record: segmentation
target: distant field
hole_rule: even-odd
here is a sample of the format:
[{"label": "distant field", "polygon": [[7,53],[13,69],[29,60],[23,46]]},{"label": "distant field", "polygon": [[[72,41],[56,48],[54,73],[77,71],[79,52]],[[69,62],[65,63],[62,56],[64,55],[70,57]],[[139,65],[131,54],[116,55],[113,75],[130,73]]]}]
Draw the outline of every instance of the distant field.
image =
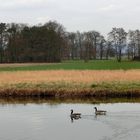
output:
[{"label": "distant field", "polygon": [[83,61],[65,61],[61,63],[54,63],[56,64],[49,63],[51,64],[45,63],[31,63],[13,64],[0,64],[0,71],[25,71],[48,70],[81,70],[118,70],[122,69],[123,70],[136,69],[140,69],[140,62],[126,61],[124,61],[120,63],[116,62],[118,61],[112,60],[94,60],[92,61],[88,61],[90,62],[86,63]]}]

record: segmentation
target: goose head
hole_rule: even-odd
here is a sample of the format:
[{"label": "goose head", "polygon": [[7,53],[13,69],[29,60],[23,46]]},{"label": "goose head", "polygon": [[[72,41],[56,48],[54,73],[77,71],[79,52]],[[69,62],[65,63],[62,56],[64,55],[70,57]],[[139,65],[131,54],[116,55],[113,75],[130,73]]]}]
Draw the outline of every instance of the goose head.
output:
[{"label": "goose head", "polygon": [[95,111],[97,111],[97,107],[94,107]]},{"label": "goose head", "polygon": [[73,109],[71,109],[71,114],[73,114]]}]

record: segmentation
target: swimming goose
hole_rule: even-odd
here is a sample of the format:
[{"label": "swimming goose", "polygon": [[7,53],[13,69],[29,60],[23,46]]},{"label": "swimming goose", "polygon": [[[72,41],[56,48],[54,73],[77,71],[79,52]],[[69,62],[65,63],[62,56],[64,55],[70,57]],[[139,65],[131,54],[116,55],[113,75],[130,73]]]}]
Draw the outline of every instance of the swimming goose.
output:
[{"label": "swimming goose", "polygon": [[73,118],[76,118],[77,119],[81,117],[81,113],[73,113],[73,110],[71,110],[71,114],[69,115]]},{"label": "swimming goose", "polygon": [[101,110],[97,110],[97,107],[94,107],[95,111],[95,115],[106,115],[106,112],[108,111]]}]

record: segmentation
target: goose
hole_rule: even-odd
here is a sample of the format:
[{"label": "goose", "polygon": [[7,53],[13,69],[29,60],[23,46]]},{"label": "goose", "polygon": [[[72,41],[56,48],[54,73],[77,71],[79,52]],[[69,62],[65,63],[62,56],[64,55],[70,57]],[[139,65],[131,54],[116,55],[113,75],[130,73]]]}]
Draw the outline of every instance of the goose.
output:
[{"label": "goose", "polygon": [[73,110],[71,108],[71,112],[70,117],[76,119],[81,118],[81,113],[73,113]]},{"label": "goose", "polygon": [[101,110],[97,110],[97,107],[94,107],[95,111],[95,115],[106,115],[106,112],[108,111]]}]

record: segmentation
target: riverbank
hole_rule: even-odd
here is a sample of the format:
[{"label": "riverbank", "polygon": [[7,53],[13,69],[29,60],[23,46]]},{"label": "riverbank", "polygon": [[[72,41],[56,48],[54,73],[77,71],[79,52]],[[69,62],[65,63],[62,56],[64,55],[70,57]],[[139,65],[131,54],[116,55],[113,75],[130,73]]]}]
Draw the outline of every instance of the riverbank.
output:
[{"label": "riverbank", "polygon": [[103,70],[97,71],[89,70],[55,70],[52,70],[48,71],[28,71],[0,72],[0,96],[2,97],[6,97],[10,96],[15,97],[60,97],[64,98],[75,97],[140,97],[140,70],[112,70],[114,71],[108,70]]},{"label": "riverbank", "polygon": [[4,97],[2,98],[1,96],[0,100],[0,104],[5,105],[14,104],[18,105],[16,104],[25,104],[23,105],[32,104],[41,104],[58,105],[63,103],[68,104],[78,104],[76,103],[81,104],[98,104],[105,103],[103,104],[114,103],[140,103],[140,98],[111,98],[102,97],[98,98],[90,97],[84,98],[86,97],[82,98],[78,98],[80,97],[76,98],[75,97],[73,98],[49,98],[45,97],[47,98],[42,97],[44,98],[23,97]]},{"label": "riverbank", "polygon": [[[54,86],[43,85],[42,83],[40,84],[27,84],[23,83],[25,84],[19,84],[9,85],[5,87],[1,87],[0,92],[0,97],[9,97],[7,96],[14,97],[64,97],[62,98],[78,97],[82,98],[83,97],[140,97],[140,83],[110,83],[94,84],[90,86],[82,86],[81,88],[81,85],[73,85],[66,87],[66,85],[60,85],[56,83],[56,86],[53,82]],[[24,86],[20,87],[21,85],[25,85],[25,88]]]},{"label": "riverbank", "polygon": [[60,97],[64,98],[77,97],[119,97],[140,97],[140,82],[129,82],[131,83],[123,82],[118,82],[106,83],[108,82],[89,84],[85,84],[81,83],[81,84],[73,83],[69,83],[61,82],[57,83],[52,82],[54,83],[35,83],[20,83],[7,85],[1,85],[0,88],[0,96],[3,97],[9,97],[7,96],[16,97]]}]

